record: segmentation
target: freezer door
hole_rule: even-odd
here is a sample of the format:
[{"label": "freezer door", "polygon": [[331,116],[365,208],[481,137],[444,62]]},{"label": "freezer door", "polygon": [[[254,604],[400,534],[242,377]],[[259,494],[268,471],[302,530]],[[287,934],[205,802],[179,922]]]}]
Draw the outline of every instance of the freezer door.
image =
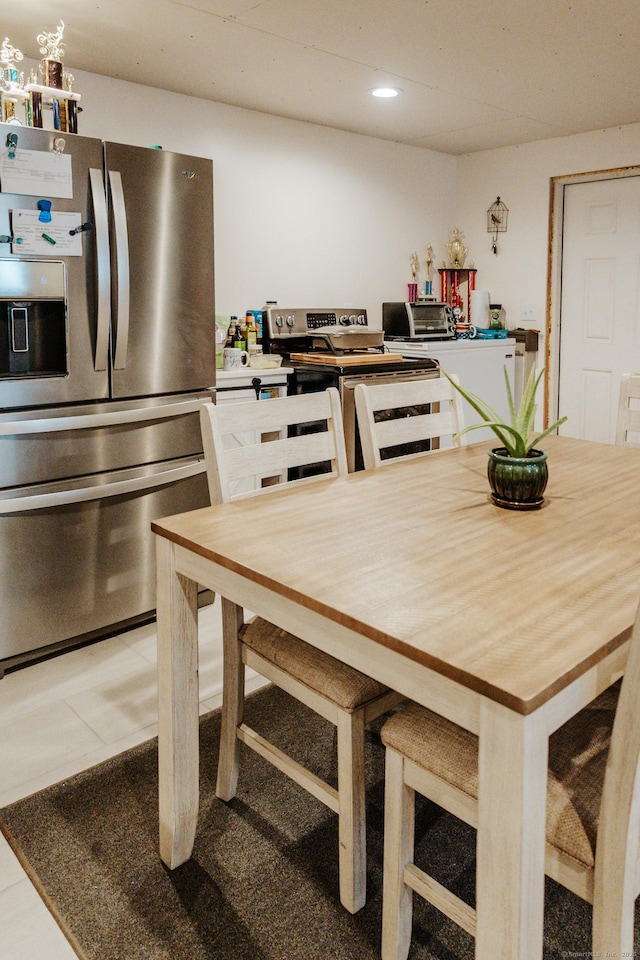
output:
[{"label": "freezer door", "polygon": [[[104,473],[138,465],[202,454],[199,414],[200,405],[211,400],[210,392],[132,401],[110,402],[0,414],[0,489]],[[0,536],[0,550],[4,544]]]},{"label": "freezer door", "polygon": [[154,519],[209,504],[203,460],[196,458],[183,459],[77,480],[0,492],[0,677],[4,669],[82,639],[91,639],[114,632],[118,626],[149,615],[155,608],[155,538],[149,526]]},{"label": "freezer door", "polygon": [[[82,256],[59,256],[57,245],[49,245],[46,252],[26,255],[19,244],[2,243],[0,250],[3,265],[0,271],[0,408],[14,409],[105,398],[109,395],[108,362],[96,363],[98,335],[96,320],[97,291],[95,271],[96,218],[90,189],[89,172],[91,167],[102,168],[102,141],[76,136],[65,136],[61,165],[66,171],[67,158],[71,157],[71,198],[48,198],[46,177],[42,179],[37,195],[0,192],[0,235],[12,236],[14,210],[38,211],[38,200],[51,199],[51,212],[70,212],[78,214],[78,221],[92,226],[81,234]],[[0,124],[0,143],[4,144],[8,132],[18,132],[17,160],[46,153],[47,161],[55,155],[54,141],[60,140],[60,132]],[[32,363],[25,352],[15,352],[15,343],[11,343],[12,318],[17,312],[30,322],[20,327],[29,336],[21,338],[20,351],[28,342]],[[37,162],[32,162],[33,177],[37,179]]]},{"label": "freezer door", "polygon": [[209,387],[215,384],[213,217],[213,184],[212,163],[209,159],[194,158],[161,150],[106,143],[105,150],[111,231],[112,299],[112,396],[118,398],[181,392]]}]

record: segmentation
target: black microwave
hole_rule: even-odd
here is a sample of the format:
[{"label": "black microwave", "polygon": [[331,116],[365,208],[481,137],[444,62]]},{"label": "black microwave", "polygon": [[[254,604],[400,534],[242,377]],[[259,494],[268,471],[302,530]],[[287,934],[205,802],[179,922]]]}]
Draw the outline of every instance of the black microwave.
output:
[{"label": "black microwave", "polygon": [[390,302],[382,304],[382,322],[385,339],[420,340],[428,339],[441,340],[456,339],[456,324],[450,304],[431,301],[423,302]]}]

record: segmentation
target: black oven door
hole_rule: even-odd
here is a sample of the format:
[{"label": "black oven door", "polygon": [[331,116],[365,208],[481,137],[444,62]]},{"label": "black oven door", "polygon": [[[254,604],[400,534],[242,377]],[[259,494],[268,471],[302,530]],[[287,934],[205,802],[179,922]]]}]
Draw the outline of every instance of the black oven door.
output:
[{"label": "black oven door", "polygon": [[[335,387],[339,389],[340,376],[337,371],[321,367],[294,367],[294,373],[288,377],[288,395],[297,395],[323,391],[330,387]],[[294,480],[330,472],[330,464],[326,462],[301,466],[289,469],[288,480]],[[292,426],[288,430],[290,436],[299,436],[319,432],[326,429],[326,423],[321,420]]]}]

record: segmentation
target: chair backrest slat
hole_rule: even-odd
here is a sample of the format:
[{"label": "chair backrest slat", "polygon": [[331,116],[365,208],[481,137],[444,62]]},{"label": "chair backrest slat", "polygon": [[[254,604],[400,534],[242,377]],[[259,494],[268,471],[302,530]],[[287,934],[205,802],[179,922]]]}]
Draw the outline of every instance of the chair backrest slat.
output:
[{"label": "chair backrest slat", "polygon": [[[334,387],[322,392],[257,401],[219,404],[204,403],[201,408],[201,427],[211,502],[215,504],[270,491],[274,486],[288,481],[288,471],[292,468],[323,464],[327,472],[306,476],[290,482],[300,484],[330,477],[344,476],[348,473],[339,393]],[[269,480],[268,486],[259,486],[262,480]]]},{"label": "chair backrest slat", "polygon": [[[394,455],[392,448],[397,445],[415,443],[419,441],[450,438],[455,446],[464,442],[464,438],[452,439],[464,426],[461,396],[445,377],[375,384],[358,384],[355,389],[355,399],[364,464],[367,470],[405,457]],[[389,449],[389,456],[383,458],[382,452]],[[426,409],[437,405],[438,409]]]}]

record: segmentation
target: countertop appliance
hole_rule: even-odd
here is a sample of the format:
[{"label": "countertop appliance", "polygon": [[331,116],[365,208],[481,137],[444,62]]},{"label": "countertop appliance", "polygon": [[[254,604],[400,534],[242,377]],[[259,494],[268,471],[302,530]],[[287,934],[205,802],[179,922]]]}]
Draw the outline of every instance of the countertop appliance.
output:
[{"label": "countertop appliance", "polygon": [[[385,346],[382,330],[369,327],[366,309],[314,308],[291,308],[269,307],[263,312],[263,341],[265,351],[282,354],[293,371],[289,378],[288,393],[297,394],[323,390],[330,386],[336,387],[341,397],[348,466],[350,471],[362,468],[362,457],[355,410],[354,390],[357,383],[374,381],[378,383],[437,376],[437,365],[428,358],[406,359],[391,345]],[[312,468],[304,471],[305,475],[321,470]],[[420,447],[413,446],[409,452],[416,452]],[[426,442],[422,449],[429,449]]]},{"label": "countertop appliance", "polygon": [[386,302],[382,304],[382,321],[384,336],[387,340],[405,339],[418,340],[447,340],[456,338],[456,324],[453,312],[448,303],[426,302]]},{"label": "countertop appliance", "polygon": [[198,411],[215,382],[212,164],[209,160],[82,137],[0,124],[0,144],[11,130],[18,137],[14,158],[0,152],[0,507],[0,671],[153,616],[155,605],[155,562],[150,520],[208,504]]}]

